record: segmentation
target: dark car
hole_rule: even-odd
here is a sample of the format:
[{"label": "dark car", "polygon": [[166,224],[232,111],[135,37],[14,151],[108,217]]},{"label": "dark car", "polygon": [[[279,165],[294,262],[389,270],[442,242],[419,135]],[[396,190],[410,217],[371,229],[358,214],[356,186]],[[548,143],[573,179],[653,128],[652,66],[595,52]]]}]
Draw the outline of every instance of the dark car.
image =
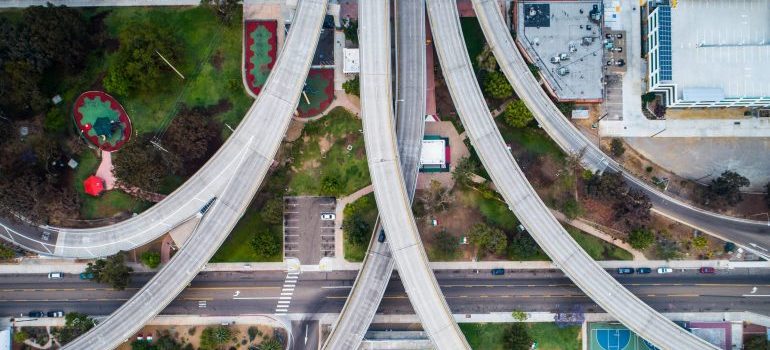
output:
[{"label": "dark car", "polygon": [[701,267],[699,270],[700,273],[707,274],[714,274],[715,272],[715,268],[711,267]]},{"label": "dark car", "polygon": [[28,317],[34,318],[38,318],[45,317],[45,314],[41,311],[31,311],[28,313]]},{"label": "dark car", "polygon": [[379,235],[378,236],[378,242],[382,243],[385,242],[386,238],[386,234],[385,236],[384,230],[381,230]]},{"label": "dark car", "polygon": [[618,274],[632,274],[634,273],[634,269],[632,268],[618,268],[617,271]]},{"label": "dark car", "polygon": [[636,271],[637,274],[650,274],[652,271],[652,269],[650,268],[637,268]]},{"label": "dark car", "polygon": [[84,272],[79,274],[80,279],[85,280],[90,280],[94,278],[94,274],[92,273],[88,273]]},{"label": "dark car", "polygon": [[504,269],[500,268],[494,268],[496,269],[492,269],[491,272],[492,275],[504,275],[505,271]]}]

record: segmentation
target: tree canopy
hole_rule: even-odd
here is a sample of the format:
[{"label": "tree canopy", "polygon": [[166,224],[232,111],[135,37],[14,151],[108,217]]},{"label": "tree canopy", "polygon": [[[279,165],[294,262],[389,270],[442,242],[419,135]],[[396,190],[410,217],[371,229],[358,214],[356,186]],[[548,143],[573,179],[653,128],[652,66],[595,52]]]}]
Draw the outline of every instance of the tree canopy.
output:
[{"label": "tree canopy", "polygon": [[88,263],[85,272],[93,274],[96,281],[102,283],[108,284],[113,288],[117,290],[124,290],[130,282],[130,275],[133,269],[125,265],[125,252],[120,252],[105,259],[99,259],[92,263]]},{"label": "tree canopy", "polygon": [[110,65],[108,73],[104,80],[103,85],[108,92],[119,95],[126,95],[132,90],[154,91],[163,80],[164,74],[171,71],[158,54],[159,53],[168,60],[174,63],[177,59],[177,53],[181,51],[173,34],[169,29],[145,23],[139,23],[129,26],[119,34],[120,46],[115,56],[115,62]]},{"label": "tree canopy", "polygon": [[59,328],[54,331],[54,335],[59,343],[63,345],[73,340],[79,336],[85,333],[95,326],[95,321],[87,315],[85,314],[74,312],[65,314],[65,323],[64,327]]},{"label": "tree canopy", "polygon": [[488,72],[483,84],[484,92],[487,96],[497,100],[510,98],[514,92],[512,87],[503,73],[498,71]]},{"label": "tree canopy", "polygon": [[160,187],[162,178],[170,173],[177,173],[181,167],[181,162],[175,153],[165,152],[153,146],[148,139],[140,137],[126,144],[120,153],[113,158],[114,170],[114,174],[119,181],[128,185],[137,187],[146,191],[157,191]]},{"label": "tree canopy", "polygon": [[351,94],[356,96],[360,96],[360,79],[358,75],[357,74],[354,78],[343,83],[343,86],[342,84],[344,90],[347,94]]},{"label": "tree canopy", "polygon": [[283,210],[284,204],[282,198],[276,197],[278,198],[272,198],[267,201],[263,207],[260,213],[262,219],[266,224],[275,225],[280,225],[283,221]]},{"label": "tree canopy", "polygon": [[237,15],[241,4],[241,0],[201,0],[201,5],[205,6],[211,9],[213,13],[215,13],[222,23],[229,25],[233,24],[233,20]]},{"label": "tree canopy", "polygon": [[646,249],[654,243],[655,237],[654,232],[649,229],[645,228],[638,228],[631,231],[629,235],[629,243],[633,248],[640,249]]},{"label": "tree canopy", "polygon": [[232,330],[227,326],[219,325],[221,326],[211,326],[204,329],[201,335],[200,340],[200,350],[213,350],[217,349],[221,346],[229,342],[233,334]]},{"label": "tree canopy", "polygon": [[503,117],[507,124],[513,127],[518,128],[522,128],[527,126],[534,118],[533,114],[531,112],[527,107],[522,100],[515,100],[508,104],[503,112]]},{"label": "tree canopy", "polygon": [[255,233],[255,234],[249,243],[252,248],[257,255],[263,258],[268,258],[281,252],[281,237],[277,234],[269,230],[262,230]]},{"label": "tree canopy", "polygon": [[613,138],[611,142],[611,151],[614,156],[618,157],[622,156],[625,152],[625,148],[622,141],[620,139],[614,138]]},{"label": "tree canopy", "polygon": [[531,336],[528,332],[527,325],[520,323],[511,323],[509,327],[504,334],[503,341],[506,349],[515,350],[528,350],[532,347],[533,340]]},{"label": "tree canopy", "polygon": [[735,205],[742,201],[742,196],[739,188],[750,186],[750,182],[747,178],[733,171],[727,170],[722,173],[718,178],[712,180],[704,192],[704,201],[706,204],[710,204],[716,207],[734,206]]},{"label": "tree canopy", "polygon": [[497,228],[489,226],[485,223],[477,223],[471,227],[467,235],[470,242],[474,244],[479,250],[479,255],[492,254],[502,255],[505,251],[507,246],[507,237],[504,232]]},{"label": "tree canopy", "polygon": [[[215,108],[196,107],[191,109],[184,107],[171,122],[163,135],[163,147],[180,159],[184,174],[193,174],[217,150],[222,143],[220,135],[220,126],[213,117],[216,115]],[[229,103],[224,106],[230,108]]]},{"label": "tree canopy", "polygon": [[145,251],[140,255],[140,259],[142,263],[146,266],[150,268],[154,268],[158,267],[161,261],[161,258],[159,253],[155,251]]}]

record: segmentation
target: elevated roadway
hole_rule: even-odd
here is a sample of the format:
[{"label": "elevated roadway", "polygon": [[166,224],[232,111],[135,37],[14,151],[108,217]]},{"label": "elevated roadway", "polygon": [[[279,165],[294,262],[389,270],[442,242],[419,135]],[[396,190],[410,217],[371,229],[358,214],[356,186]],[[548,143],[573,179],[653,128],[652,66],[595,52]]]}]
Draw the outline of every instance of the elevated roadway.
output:
[{"label": "elevated roadway", "polygon": [[361,72],[360,77],[361,107],[367,156],[375,197],[382,223],[388,235],[387,239],[408,296],[426,332],[435,346],[440,349],[469,349],[468,345],[454,320],[428,263],[412,213],[408,194],[402,174],[397,145],[391,92],[390,53],[390,1],[364,0],[359,2],[359,32]]},{"label": "elevated roadway", "polygon": [[116,311],[90,331],[67,345],[64,349],[111,349],[118,346],[143,326],[146,322],[164,309],[190,282],[213,255],[243,214],[266,174],[296,108],[313,56],[326,10],[326,0],[302,0],[298,5],[293,24],[278,60],[269,77],[261,94],[249,111],[250,116],[245,129],[253,132],[244,143],[237,145],[241,150],[234,159],[235,167],[233,175],[191,236],[170,261],[141,289]]},{"label": "elevated roadway", "polygon": [[[531,186],[504,143],[484,99],[472,68],[463,39],[456,2],[452,0],[427,0],[427,9],[439,58],[450,93],[471,141],[490,176],[508,205],[544,251],[580,289],[603,309],[639,335],[662,349],[714,349],[713,346],[678,326],[647,305],[626,289],[589,257],[559,223]],[[477,5],[493,6],[498,17],[490,18],[479,17],[480,22],[491,20],[503,22],[494,0],[485,3],[473,2]]]},{"label": "elevated roadway", "polygon": [[[419,167],[420,150],[424,131],[424,121],[426,97],[425,46],[425,12],[424,1],[394,1],[396,44],[396,99],[395,103],[397,140],[405,185],[410,201],[414,195]],[[395,263],[391,255],[388,243],[377,241],[380,228],[378,224],[370,243],[369,250],[348,298],[324,345],[325,349],[355,349],[362,341],[383,297]]]},{"label": "elevated roadway", "polygon": [[581,162],[586,167],[592,170],[603,171],[607,169],[622,173],[629,184],[647,194],[654,205],[653,210],[674,220],[682,222],[727,241],[731,241],[761,256],[770,259],[770,221],[765,222],[741,219],[718,214],[697,208],[662,192],[626,171],[623,167],[586,138],[575,126],[566,119],[531,74],[529,68],[515,45],[503,20],[497,1],[491,0],[473,0],[473,4],[482,29],[499,65],[518,95],[526,104],[538,122],[554,141],[568,154],[583,154]]}]

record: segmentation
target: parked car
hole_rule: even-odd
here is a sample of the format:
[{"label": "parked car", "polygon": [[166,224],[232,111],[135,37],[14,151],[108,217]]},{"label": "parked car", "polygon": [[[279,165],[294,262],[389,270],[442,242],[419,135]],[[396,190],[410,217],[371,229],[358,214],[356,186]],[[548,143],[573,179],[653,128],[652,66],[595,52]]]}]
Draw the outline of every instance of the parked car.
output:
[{"label": "parked car", "polygon": [[652,272],[651,268],[648,268],[645,267],[641,268],[637,268],[636,270],[637,274],[648,274]]},{"label": "parked car", "polygon": [[492,269],[491,272],[492,275],[504,275],[505,271],[504,269],[500,268],[494,268],[496,269]]},{"label": "parked car", "polygon": [[381,230],[378,236],[378,242],[382,243],[385,242],[386,238],[386,236],[384,230],[381,229]]},{"label": "parked car", "polygon": [[622,47],[620,47],[616,46],[611,49],[612,52],[622,52]]},{"label": "parked car", "polygon": [[700,273],[707,274],[714,274],[715,272],[715,268],[711,267],[701,267],[699,270]]},{"label": "parked car", "polygon": [[321,213],[321,220],[328,221],[335,220],[335,216],[336,217],[334,213]]},{"label": "parked car", "polygon": [[79,278],[82,280],[91,280],[94,278],[94,274],[92,273],[91,273],[84,272],[79,274]]},{"label": "parked car", "polygon": [[660,267],[657,269],[657,273],[660,274],[665,274],[672,273],[673,271],[673,269],[669,267]]},{"label": "parked car", "polygon": [[63,277],[63,273],[59,272],[52,272],[48,274],[48,278],[51,279],[59,279]]},{"label": "parked car", "polygon": [[47,317],[62,317],[64,316],[64,312],[60,310],[56,310],[54,311],[50,311],[47,313]]},{"label": "parked car", "polygon": [[45,317],[45,314],[41,311],[33,310],[35,311],[32,311],[28,312],[28,317],[34,318],[38,318]]},{"label": "parked car", "polygon": [[618,274],[632,274],[634,273],[634,269],[632,268],[618,268],[617,271]]}]

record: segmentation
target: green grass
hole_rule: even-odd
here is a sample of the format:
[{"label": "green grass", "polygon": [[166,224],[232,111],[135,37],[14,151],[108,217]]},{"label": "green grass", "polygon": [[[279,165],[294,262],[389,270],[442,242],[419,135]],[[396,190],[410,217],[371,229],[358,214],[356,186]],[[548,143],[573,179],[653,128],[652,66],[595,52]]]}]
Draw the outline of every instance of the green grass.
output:
[{"label": "green grass", "polygon": [[564,160],[565,155],[556,143],[542,129],[529,127],[527,128],[514,128],[509,126],[501,120],[498,120],[497,125],[504,140],[512,145],[521,147],[528,152],[538,156],[545,155],[553,157],[558,160]]},{"label": "green grass", "polygon": [[87,150],[81,154],[78,167],[75,170],[73,177],[73,183],[81,201],[80,214],[82,219],[93,219],[109,217],[119,213],[127,211],[134,212],[139,212],[144,210],[153,204],[139,199],[118,190],[114,190],[106,192],[100,197],[93,197],[84,193],[83,181],[89,176],[95,173],[100,161],[97,157],[93,150]]},{"label": "green grass", "polygon": [[632,260],[633,256],[627,251],[591,235],[590,235],[572,227],[565,227],[569,233],[586,252],[595,260]]},{"label": "green grass", "polygon": [[[121,30],[147,24],[167,27],[171,29],[179,43],[181,51],[172,63],[186,78],[181,79],[170,69],[158,84],[158,91],[135,91],[126,96],[115,96],[124,107],[132,121],[133,127],[139,134],[158,130],[167,120],[175,115],[178,106],[177,101],[191,106],[212,105],[224,98],[229,99],[234,108],[218,116],[219,121],[226,122],[235,127],[252,103],[252,99],[245,92],[241,82],[242,29],[239,18],[234,19],[231,27],[222,25],[209,9],[198,7],[127,7],[123,8],[108,8],[87,9],[83,11],[88,17],[104,11],[110,11],[104,20],[107,34],[115,38]],[[97,85],[115,60],[114,53],[95,53],[89,56],[85,70],[76,76],[50,77],[46,80],[54,84],[54,90],[62,95],[64,104],[71,105],[79,94]],[[216,68],[211,59],[216,56],[221,56],[221,69]]]},{"label": "green grass", "polygon": [[[342,107],[331,110],[324,118],[306,124],[302,138],[295,142],[292,152],[294,160],[293,165],[294,171],[290,174],[289,189],[289,195],[321,195],[320,179],[326,176],[334,176],[340,181],[340,194],[347,195],[370,184],[369,170],[365,154],[363,135],[359,132],[362,128],[361,121]],[[329,150],[322,154],[320,143],[324,137],[330,144]],[[352,150],[348,151],[347,146],[352,146]]]},{"label": "green grass", "polygon": [[262,230],[266,228],[274,234],[278,234],[283,238],[282,228],[279,226],[269,226],[262,221],[258,208],[250,206],[223,244],[220,247],[210,261],[211,263],[230,262],[278,262],[282,261],[282,249],[272,256],[266,257],[256,254],[249,243],[258,230]]},{"label": "green grass", "polygon": [[[373,230],[378,213],[378,212],[373,192],[362,197],[350,204],[357,203],[363,203],[360,208],[359,206],[360,214],[370,225]],[[344,247],[344,258],[348,261],[357,262],[361,262],[365,256],[367,251],[368,245],[370,239],[365,240],[364,244],[353,244],[348,241],[347,236],[343,231]]]},{"label": "green grass", "polygon": [[473,65],[474,71],[478,72],[479,70],[477,65],[476,58],[483,50],[486,40],[484,34],[476,17],[460,17],[461,28],[469,56]]},{"label": "green grass", "polygon": [[[580,326],[574,326],[562,328],[557,327],[554,323],[527,323],[528,332],[541,350],[576,350],[580,348],[581,344],[579,338],[580,330]],[[504,323],[461,323],[459,325],[472,349],[485,350],[503,350],[503,337],[507,329],[508,325]]]}]

